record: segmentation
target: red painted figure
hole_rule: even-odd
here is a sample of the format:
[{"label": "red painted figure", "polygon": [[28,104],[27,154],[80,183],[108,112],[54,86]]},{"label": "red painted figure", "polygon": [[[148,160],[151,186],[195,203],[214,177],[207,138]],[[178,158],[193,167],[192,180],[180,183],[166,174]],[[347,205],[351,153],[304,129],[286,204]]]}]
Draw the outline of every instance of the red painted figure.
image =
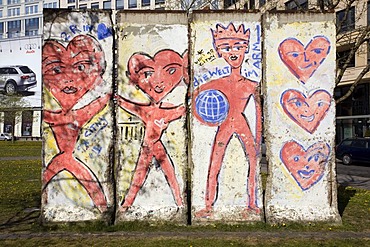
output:
[{"label": "red painted figure", "polygon": [[[227,27],[217,24],[216,29],[212,31],[214,46],[218,56],[223,58],[230,66],[231,71],[230,75],[206,83],[195,89],[193,96],[193,107],[197,108],[194,112],[197,119],[203,124],[215,126],[219,126],[213,143],[207,180],[205,202],[205,208],[196,213],[196,217],[208,217],[213,215],[213,206],[216,200],[218,188],[218,178],[225,153],[227,147],[233,134],[237,135],[245,152],[245,155],[249,157],[248,186],[248,206],[245,211],[246,215],[251,210],[258,214],[260,211],[257,204],[256,191],[256,169],[261,139],[261,109],[258,90],[258,83],[247,79],[241,75],[241,68],[244,61],[245,54],[248,50],[250,34],[250,30],[245,30],[243,24],[236,29],[232,22]],[[196,104],[197,96],[208,90],[217,91],[222,93],[228,102],[227,116],[220,121],[211,123],[207,122],[197,111],[198,107]],[[244,114],[246,106],[250,100],[254,100],[256,109],[256,137],[254,137]]]},{"label": "red painted figure", "polygon": [[160,166],[171,189],[177,206],[183,206],[180,188],[175,173],[174,167],[161,140],[161,136],[171,122],[180,118],[186,114],[186,108],[182,105],[178,106],[162,103],[163,98],[171,92],[183,80],[187,83],[187,74],[188,61],[187,54],[183,56],[172,50],[162,50],[156,54],[153,58],[146,54],[142,53],[136,53],[131,56],[128,63],[128,76],[131,82],[141,89],[148,97],[150,101],[148,104],[133,102],[120,96],[116,97],[119,105],[132,114],[140,118],[145,126],[145,132],[142,145],[137,163],[130,187],[123,201],[121,210],[125,211],[133,204],[137,194],[143,185],[147,176],[150,165],[154,156]]},{"label": "red painted figure", "polygon": [[66,47],[55,41],[47,41],[43,47],[42,62],[43,80],[45,86],[55,98],[62,109],[56,111],[44,110],[43,120],[50,125],[55,137],[59,152],[50,162],[46,167],[43,173],[43,184],[44,189],[52,179],[60,172],[65,170],[72,174],[85,189],[96,206],[102,211],[106,210],[107,202],[100,183],[97,178],[89,168],[81,161],[74,157],[73,152],[82,127],[95,115],[103,109],[109,101],[110,95],[106,95],[98,98],[79,109],[72,109],[87,92],[103,82],[102,76],[105,70],[105,62],[104,53],[99,43],[92,37],[85,35],[80,35],[73,38]]}]

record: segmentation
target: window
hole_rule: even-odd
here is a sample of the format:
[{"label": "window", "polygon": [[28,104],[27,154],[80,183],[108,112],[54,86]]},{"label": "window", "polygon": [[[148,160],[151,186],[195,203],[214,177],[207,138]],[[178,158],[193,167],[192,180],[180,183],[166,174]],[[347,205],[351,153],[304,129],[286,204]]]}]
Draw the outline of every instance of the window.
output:
[{"label": "window", "polygon": [[264,5],[266,2],[266,0],[259,0],[259,5],[260,7]]},{"label": "window", "polygon": [[150,0],[142,0],[142,6],[150,6]]},{"label": "window", "polygon": [[234,4],[235,4],[235,0],[224,0],[224,9],[225,9],[229,7]]},{"label": "window", "polygon": [[3,17],[3,12],[4,11],[0,10],[0,18]]},{"label": "window", "polygon": [[161,4],[165,3],[165,0],[155,0],[155,4]]},{"label": "window", "polygon": [[104,1],[103,4],[103,9],[111,9],[111,1]]},{"label": "window", "polygon": [[255,0],[250,0],[249,3],[249,9],[255,9]]},{"label": "window", "polygon": [[19,20],[15,20],[17,21],[9,21],[8,24],[8,38],[17,37],[18,37],[21,30],[21,21]]},{"label": "window", "polygon": [[75,0],[68,0],[68,3],[75,3]]},{"label": "window", "polygon": [[[297,10],[299,9],[308,10],[308,1],[306,0],[292,0],[285,3],[285,9],[288,10]],[[299,4],[299,8],[296,3],[297,1]]]},{"label": "window", "polygon": [[25,10],[26,14],[33,14],[38,12],[38,5],[32,5],[30,6],[26,6]]},{"label": "window", "polygon": [[129,0],[128,5],[129,8],[136,8],[137,6],[137,0]]},{"label": "window", "polygon": [[4,23],[2,22],[0,22],[0,39],[4,38],[3,37],[4,29]]},{"label": "window", "polygon": [[72,6],[68,6],[68,9],[75,9],[75,5],[70,5]]},{"label": "window", "polygon": [[34,111],[23,111],[22,114],[22,136],[31,136],[32,132],[33,113],[33,112]]},{"label": "window", "polygon": [[367,3],[367,24],[370,25],[370,1],[368,2]]},{"label": "window", "polygon": [[355,7],[351,7],[348,11],[346,9],[341,11],[338,11],[336,14],[337,28],[340,28],[340,32],[344,32],[354,30],[355,26]]},{"label": "window", "polygon": [[116,0],[116,9],[124,9],[124,0]]},{"label": "window", "polygon": [[7,0],[8,5],[15,4],[19,4],[20,2],[20,0]]},{"label": "window", "polygon": [[15,112],[11,111],[8,111],[4,112],[4,128],[3,132],[12,134],[13,130],[13,128],[15,121]]},{"label": "window", "polygon": [[8,11],[8,16],[19,16],[20,14],[20,8],[9,8]]},{"label": "window", "polygon": [[[345,50],[343,51],[338,51],[337,54],[338,67],[342,69],[349,55],[351,50]],[[348,67],[355,67],[355,54],[351,59],[348,64]]]},{"label": "window", "polygon": [[99,3],[91,3],[91,9],[99,9]]},{"label": "window", "polygon": [[78,7],[81,9],[87,9],[87,4],[83,4]]},{"label": "window", "polygon": [[34,36],[38,35],[39,23],[39,18],[32,18],[30,19],[26,19],[25,22],[25,35],[28,36]]},{"label": "window", "polygon": [[57,2],[52,2],[54,3],[46,3],[42,6],[45,8],[57,8]]}]

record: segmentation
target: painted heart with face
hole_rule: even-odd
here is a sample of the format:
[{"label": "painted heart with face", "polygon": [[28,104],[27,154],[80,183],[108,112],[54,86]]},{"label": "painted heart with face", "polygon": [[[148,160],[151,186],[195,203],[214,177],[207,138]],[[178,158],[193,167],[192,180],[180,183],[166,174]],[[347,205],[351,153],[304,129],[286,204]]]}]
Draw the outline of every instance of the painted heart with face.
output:
[{"label": "painted heart with face", "polygon": [[180,83],[183,78],[187,84],[187,76],[188,58],[187,53],[183,56],[172,50],[167,49],[165,50],[161,50],[152,57],[150,55],[143,53],[136,53],[132,55],[128,62],[128,72],[127,74],[131,82],[135,84],[153,100],[157,103],[159,102],[167,95]]},{"label": "painted heart with face", "polygon": [[56,41],[47,41],[43,47],[42,60],[42,68],[44,85],[51,93],[59,103],[63,109],[68,111],[70,109],[79,101],[82,96],[99,84],[103,82],[102,75],[105,69],[105,62],[104,53],[99,43],[93,37],[86,35],[78,35],[72,39],[66,47]]},{"label": "painted heart with face", "polygon": [[280,152],[280,157],[285,166],[297,183],[302,190],[307,190],[317,183],[323,177],[330,152],[330,148],[329,145],[323,142],[318,142],[312,145],[306,149],[301,145],[294,141],[290,141],[285,143]]},{"label": "painted heart with face", "polygon": [[284,92],[283,93],[280,100],[280,104],[282,105],[284,111],[289,117],[291,119],[301,127],[310,133],[313,133],[317,128],[320,123],[324,118],[331,104],[331,96],[327,91],[323,90],[318,90],[314,92],[310,95],[308,97],[300,91],[291,89]]},{"label": "painted heart with face", "polygon": [[323,62],[329,53],[330,51],[330,41],[326,37],[322,36],[315,36],[305,47],[300,41],[294,38],[289,38],[284,40],[279,46],[278,51],[281,59],[295,77],[305,84]]}]

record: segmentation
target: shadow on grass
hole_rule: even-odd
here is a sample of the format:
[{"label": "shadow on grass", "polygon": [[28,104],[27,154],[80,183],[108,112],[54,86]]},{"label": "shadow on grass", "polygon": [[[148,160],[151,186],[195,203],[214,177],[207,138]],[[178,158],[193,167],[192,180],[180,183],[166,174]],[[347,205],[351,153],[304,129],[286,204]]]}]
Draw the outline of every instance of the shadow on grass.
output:
[{"label": "shadow on grass", "polygon": [[[39,224],[40,215],[41,199],[41,194],[34,193],[31,195],[32,199],[24,200],[19,201],[18,203],[22,205],[22,208],[20,209],[11,216],[5,222],[0,224],[0,230],[6,229],[10,229],[16,227],[28,226],[32,225]],[[31,206],[34,205],[33,207]]]},{"label": "shadow on grass", "polygon": [[338,190],[338,210],[340,215],[343,216],[343,213],[349,202],[352,197],[355,196],[356,193],[356,189],[352,188],[347,188],[347,186],[339,185]]}]

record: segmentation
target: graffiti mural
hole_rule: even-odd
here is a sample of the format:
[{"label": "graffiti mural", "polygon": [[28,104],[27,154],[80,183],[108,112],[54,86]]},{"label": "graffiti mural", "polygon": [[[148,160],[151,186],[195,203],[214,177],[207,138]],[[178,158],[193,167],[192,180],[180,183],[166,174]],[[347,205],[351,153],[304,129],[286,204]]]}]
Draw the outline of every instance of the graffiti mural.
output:
[{"label": "graffiti mural", "polygon": [[317,90],[312,93],[308,97],[303,93],[297,90],[290,89],[282,93],[280,102],[283,108],[285,113],[295,122],[304,129],[310,133],[313,133],[324,118],[331,104],[331,95],[327,91],[323,90]]},{"label": "graffiti mural", "polygon": [[132,55],[128,63],[127,74],[131,82],[143,91],[148,97],[151,103],[147,104],[135,103],[118,95],[117,99],[119,106],[130,113],[140,118],[145,127],[145,132],[142,145],[137,163],[129,190],[126,195],[122,204],[122,210],[127,210],[133,203],[137,194],[143,185],[148,174],[149,168],[154,157],[160,166],[171,189],[177,206],[183,206],[183,200],[181,197],[181,191],[175,173],[173,164],[161,139],[162,134],[167,128],[170,122],[174,121],[184,116],[186,112],[186,107],[182,105],[163,104],[162,99],[170,93],[184,78],[187,73],[187,54],[185,54],[185,58],[173,50],[162,50],[152,58],[148,54],[140,53]]},{"label": "graffiti mural", "polygon": [[[51,39],[46,39],[43,46],[42,59],[42,67],[44,87],[44,100],[46,108],[43,112],[43,119],[45,126],[44,140],[46,138],[45,152],[49,154],[45,158],[42,179],[43,184],[44,216],[46,220],[57,221],[65,221],[74,220],[76,216],[80,221],[82,206],[87,211],[84,219],[95,219],[110,207],[112,195],[109,190],[110,186],[106,184],[109,176],[109,161],[107,157],[110,144],[103,135],[110,136],[112,121],[108,109],[109,101],[111,97],[104,75],[107,69],[106,55],[103,47],[99,41],[94,37],[93,33],[76,33],[68,42]],[[67,219],[62,215],[64,210],[69,210],[73,213]],[[57,33],[61,29],[56,27]]]},{"label": "graffiti mural", "polygon": [[[335,72],[335,52],[331,46],[335,41],[334,23],[324,17],[320,17],[318,22],[313,23],[297,22],[282,22],[275,14],[266,18],[266,58],[266,79],[265,116],[265,132],[269,157],[269,171],[270,175],[267,180],[266,201],[266,218],[271,222],[290,220],[328,220],[339,221],[339,216],[336,208],[333,204],[332,198],[336,196],[336,185],[332,178],[334,172],[335,160],[333,153],[335,130],[335,106],[333,95]],[[273,25],[277,22],[284,26],[283,29]],[[321,201],[317,198],[326,198]],[[319,17],[316,15],[311,18]]]},{"label": "graffiti mural", "polygon": [[329,155],[330,151],[330,147],[326,144],[322,142],[315,143],[306,149],[296,142],[294,141],[289,141],[283,145],[280,155],[283,162],[286,167],[290,173],[294,178],[299,186],[304,190],[308,189],[318,182],[324,174],[325,168]]},{"label": "graffiti mural", "polygon": [[[209,141],[211,148],[208,162],[209,166],[204,170],[208,172],[198,175],[206,177],[206,182],[202,196],[204,198],[203,207],[198,204],[194,214],[195,218],[218,219],[220,214],[217,208],[218,200],[223,194],[219,195],[219,188],[225,185],[220,176],[220,172],[224,169],[229,151],[239,147],[240,151],[232,154],[244,157],[239,165],[234,163],[234,171],[243,173],[246,177],[241,181],[247,181],[246,184],[240,183],[236,186],[243,186],[247,193],[243,199],[243,204],[233,202],[225,204],[229,207],[239,207],[239,219],[249,220],[261,213],[262,206],[258,201],[258,181],[259,172],[258,168],[261,138],[261,108],[258,87],[260,82],[248,78],[245,72],[254,67],[246,55],[253,50],[255,42],[261,39],[257,36],[260,25],[245,23],[216,23],[208,32],[215,56],[218,63],[224,63],[222,73],[218,72],[216,79],[213,71],[221,71],[217,65],[214,70],[210,69],[208,80],[198,85],[194,81],[193,102],[193,113],[197,122],[202,126],[213,127],[215,133],[213,138]],[[197,67],[193,69],[195,74],[203,69]],[[198,131],[194,128],[194,135],[202,135]],[[194,186],[198,186],[199,181],[194,181]],[[195,166],[202,165],[195,161]],[[255,116],[247,118],[249,114]]]},{"label": "graffiti mural", "polygon": [[[117,186],[118,204],[117,220],[171,220],[181,222],[186,222],[186,204],[185,189],[187,160],[186,153],[186,127],[185,123],[187,110],[185,98],[189,81],[188,77],[187,26],[182,24],[171,25],[161,21],[156,24],[147,24],[154,21],[147,21],[147,16],[143,14],[134,19],[121,21],[119,29],[120,40],[119,45],[119,70],[118,93],[115,98],[118,106],[119,149]],[[173,33],[175,33],[184,38],[179,42],[173,42]],[[186,21],[185,15],[180,14],[175,17]],[[166,19],[166,13],[160,17]]]}]

